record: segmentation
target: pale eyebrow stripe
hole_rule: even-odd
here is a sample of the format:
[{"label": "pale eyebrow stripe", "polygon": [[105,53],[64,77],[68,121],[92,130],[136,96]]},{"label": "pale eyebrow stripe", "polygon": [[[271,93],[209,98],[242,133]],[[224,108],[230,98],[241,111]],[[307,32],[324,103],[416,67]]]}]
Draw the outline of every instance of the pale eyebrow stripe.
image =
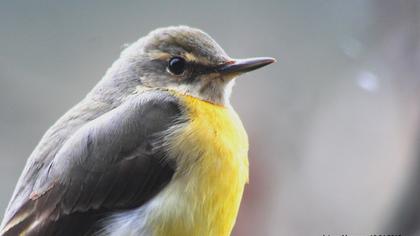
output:
[{"label": "pale eyebrow stripe", "polygon": [[154,60],[167,60],[173,56],[168,53],[157,51],[152,51],[154,52],[149,52],[150,57]]},{"label": "pale eyebrow stripe", "polygon": [[187,52],[188,53],[184,53],[183,55],[187,61],[200,64],[205,65],[211,65],[211,63],[207,58],[203,57],[198,57],[191,53]]},{"label": "pale eyebrow stripe", "polygon": [[[188,62],[204,65],[210,65],[212,64],[208,59],[204,57],[201,57],[195,56],[193,53],[187,52],[183,53],[180,54],[182,55],[178,55],[182,57]],[[172,56],[176,56],[177,55],[172,55],[169,53],[156,50],[154,51],[149,52],[150,57],[154,60],[161,60],[165,61],[169,60]]]}]

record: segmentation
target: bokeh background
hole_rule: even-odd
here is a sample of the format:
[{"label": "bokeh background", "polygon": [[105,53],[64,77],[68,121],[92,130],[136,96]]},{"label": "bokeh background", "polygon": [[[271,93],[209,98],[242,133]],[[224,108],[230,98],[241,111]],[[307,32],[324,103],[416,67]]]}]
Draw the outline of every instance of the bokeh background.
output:
[{"label": "bokeh background", "polygon": [[420,235],[420,77],[420,1],[399,0],[305,1],[156,1],[152,2],[130,1],[10,1],[0,1],[0,213],[4,211],[26,159],[47,128],[91,89],[118,56],[124,44],[132,42],[156,27],[184,24],[200,28],[212,35],[232,57],[271,56],[277,58],[278,63],[238,78],[231,102],[241,116],[250,136],[250,154],[251,174],[250,183],[247,187],[234,235],[352,235],[387,234]]}]

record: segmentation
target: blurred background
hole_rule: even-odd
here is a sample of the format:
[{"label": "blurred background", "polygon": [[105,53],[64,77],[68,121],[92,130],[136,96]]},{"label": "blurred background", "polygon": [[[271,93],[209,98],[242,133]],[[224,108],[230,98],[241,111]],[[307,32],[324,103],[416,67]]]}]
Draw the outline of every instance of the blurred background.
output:
[{"label": "blurred background", "polygon": [[232,57],[272,56],[277,58],[278,63],[238,78],[231,101],[242,119],[250,137],[250,154],[251,174],[234,232],[235,236],[270,235],[355,235],[384,234],[420,235],[420,1],[369,0],[335,1],[238,1],[175,1],[171,2],[111,1],[0,1],[0,212],[3,213],[27,158],[47,128],[94,86],[117,57],[125,44],[132,42],[157,27],[184,24],[200,28],[212,35]]}]

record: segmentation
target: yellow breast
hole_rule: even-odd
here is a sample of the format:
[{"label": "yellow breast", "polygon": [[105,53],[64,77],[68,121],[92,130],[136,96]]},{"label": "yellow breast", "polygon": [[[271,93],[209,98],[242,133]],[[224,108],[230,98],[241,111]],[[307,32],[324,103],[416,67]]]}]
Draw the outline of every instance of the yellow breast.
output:
[{"label": "yellow breast", "polygon": [[189,120],[188,124],[178,130],[170,141],[171,156],[175,156],[177,163],[177,169],[173,179],[160,195],[161,210],[155,213],[153,227],[154,235],[210,235],[219,236],[230,235],[232,229],[235,222],[243,192],[244,186],[248,180],[248,139],[241,121],[233,109],[216,105],[188,96],[181,95],[180,97],[186,107]]}]

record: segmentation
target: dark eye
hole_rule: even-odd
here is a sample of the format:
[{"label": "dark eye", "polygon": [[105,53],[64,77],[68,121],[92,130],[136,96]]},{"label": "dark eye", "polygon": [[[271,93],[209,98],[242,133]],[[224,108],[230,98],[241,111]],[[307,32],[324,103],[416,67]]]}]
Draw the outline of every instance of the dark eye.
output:
[{"label": "dark eye", "polygon": [[175,75],[181,75],[185,70],[186,66],[186,62],[183,58],[179,57],[174,57],[170,59],[168,66],[169,71]]}]

